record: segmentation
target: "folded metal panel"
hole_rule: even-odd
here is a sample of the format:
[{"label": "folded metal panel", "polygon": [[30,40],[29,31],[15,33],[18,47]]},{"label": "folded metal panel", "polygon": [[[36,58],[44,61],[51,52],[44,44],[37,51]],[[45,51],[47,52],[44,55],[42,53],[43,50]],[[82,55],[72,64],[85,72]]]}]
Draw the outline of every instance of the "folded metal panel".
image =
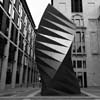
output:
[{"label": "folded metal panel", "polygon": [[79,85],[72,67],[71,56],[71,48],[72,42],[74,38],[75,32],[75,28],[76,28],[74,24],[57,10],[51,5],[49,4],[46,9],[43,15],[37,31],[36,42],[36,57],[37,65],[39,69],[41,75],[42,87],[42,95],[64,95],[79,94],[80,92],[80,90]]}]

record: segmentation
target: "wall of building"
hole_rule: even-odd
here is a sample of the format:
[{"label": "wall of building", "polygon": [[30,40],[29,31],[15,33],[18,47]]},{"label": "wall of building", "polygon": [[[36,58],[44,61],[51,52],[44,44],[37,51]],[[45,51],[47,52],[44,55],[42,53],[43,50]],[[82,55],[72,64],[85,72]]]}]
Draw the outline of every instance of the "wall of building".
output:
[{"label": "wall of building", "polygon": [[35,47],[35,38],[36,36],[34,31],[35,25],[32,18],[30,14],[25,11],[29,11],[25,2],[26,1],[14,0],[0,0],[0,89],[13,88],[25,86],[30,86],[34,84],[35,85],[38,80],[38,76],[37,78],[38,72],[37,67],[35,61],[35,51],[34,53]]},{"label": "wall of building", "polygon": [[[84,72],[88,73],[87,74],[86,77],[87,75],[87,85],[90,86],[97,86],[99,85],[100,87],[100,73],[99,75],[100,71],[100,41],[99,43],[100,37],[100,32],[98,27],[99,27],[98,19],[99,13],[100,0],[82,0],[83,12],[79,13],[75,12],[71,12],[71,0],[54,0],[53,3],[54,7],[61,11],[62,13],[70,19],[75,19],[76,16],[76,19],[80,19],[79,18],[83,20],[84,25],[82,26],[78,26],[78,22],[77,21],[73,23],[76,23],[77,29],[76,31],[80,29],[82,30],[80,31],[85,33],[85,43],[80,42],[83,44],[81,45],[85,44],[85,54],[87,55],[83,56],[81,53],[81,56],[77,55],[76,54],[78,53],[75,53],[75,56],[72,55],[72,61],[73,59],[76,60],[80,59],[84,60],[85,58],[86,62],[86,68],[78,68],[76,67],[75,70],[76,74],[79,74],[76,72],[82,72],[81,74],[83,75],[82,78],[83,76],[82,80],[84,81]],[[77,40],[77,35],[75,39]],[[77,65],[75,62],[76,66],[78,66]],[[84,64],[83,65],[84,67]]]}]

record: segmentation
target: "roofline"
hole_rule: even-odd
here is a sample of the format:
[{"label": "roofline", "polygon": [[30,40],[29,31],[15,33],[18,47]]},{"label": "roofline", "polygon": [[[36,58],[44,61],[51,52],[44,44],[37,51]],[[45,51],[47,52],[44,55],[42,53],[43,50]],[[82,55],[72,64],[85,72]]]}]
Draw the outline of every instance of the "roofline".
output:
[{"label": "roofline", "polygon": [[25,11],[27,15],[27,16],[32,24],[33,28],[35,28],[36,27],[34,22],[33,19],[32,15],[31,14],[30,10],[26,1],[27,0],[19,0],[21,1]]}]

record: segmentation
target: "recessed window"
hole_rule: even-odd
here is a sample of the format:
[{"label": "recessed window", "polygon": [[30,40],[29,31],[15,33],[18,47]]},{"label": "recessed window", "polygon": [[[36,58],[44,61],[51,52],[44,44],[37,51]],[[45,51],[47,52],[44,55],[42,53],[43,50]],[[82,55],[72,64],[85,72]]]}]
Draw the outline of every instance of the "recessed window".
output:
[{"label": "recessed window", "polygon": [[86,68],[86,61],[84,59],[83,64],[83,68]]},{"label": "recessed window", "polygon": [[83,61],[79,60],[77,62],[77,68],[82,68],[82,62]]},{"label": "recessed window", "polygon": [[17,0],[13,0],[14,5],[16,1]]},{"label": "recessed window", "polygon": [[14,14],[15,12],[13,7],[12,12],[12,19],[14,19],[14,15],[16,14]]},{"label": "recessed window", "polygon": [[11,35],[10,39],[16,44],[17,44],[18,35],[18,31],[14,24],[12,24],[11,31]]},{"label": "recessed window", "polygon": [[76,33],[76,42],[81,42],[81,33],[82,32],[78,31]]},{"label": "recessed window", "polygon": [[10,16],[11,14],[12,10],[11,12],[12,5],[10,3],[9,8],[9,12]]},{"label": "recessed window", "polygon": [[0,0],[0,3],[3,3],[3,0]]},{"label": "recessed window", "polygon": [[73,61],[73,68],[76,68],[76,61]]},{"label": "recessed window", "polygon": [[72,8],[72,12],[83,12],[82,5],[82,0],[72,0],[71,3]]},{"label": "recessed window", "polygon": [[7,36],[8,36],[9,28],[9,23],[10,19],[9,18],[6,14],[2,9],[1,7],[0,9],[0,31],[1,31]]}]

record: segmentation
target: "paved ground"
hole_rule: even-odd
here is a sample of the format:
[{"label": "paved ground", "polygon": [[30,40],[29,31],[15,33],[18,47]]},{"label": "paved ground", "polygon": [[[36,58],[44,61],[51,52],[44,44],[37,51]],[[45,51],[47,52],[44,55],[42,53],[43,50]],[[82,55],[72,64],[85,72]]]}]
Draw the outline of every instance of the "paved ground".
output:
[{"label": "paved ground", "polygon": [[[16,96],[27,96],[33,93],[35,96],[38,90],[40,92],[40,88],[33,88],[33,87],[24,88],[24,87],[23,88],[16,88],[16,89],[7,89],[7,90],[0,91],[0,97],[16,97]],[[35,92],[36,92],[36,93]],[[34,93],[35,93],[35,94]]]},{"label": "paved ground", "polygon": [[[100,98],[100,87],[89,87],[87,88],[83,88],[82,91],[83,93],[89,95],[87,96],[93,97]],[[100,99],[99,98],[99,100],[100,100]]]},{"label": "paved ground", "polygon": [[100,100],[100,87],[90,87],[81,89],[82,93],[86,95],[87,96],[59,96],[61,97],[57,96],[59,97],[53,96],[55,97],[51,96],[52,97],[48,96],[50,97],[47,96],[43,97],[39,95],[37,94],[39,94],[41,89],[39,88],[34,88],[30,87],[28,88],[14,89],[10,90],[12,89],[4,91],[0,91],[0,100]]}]

